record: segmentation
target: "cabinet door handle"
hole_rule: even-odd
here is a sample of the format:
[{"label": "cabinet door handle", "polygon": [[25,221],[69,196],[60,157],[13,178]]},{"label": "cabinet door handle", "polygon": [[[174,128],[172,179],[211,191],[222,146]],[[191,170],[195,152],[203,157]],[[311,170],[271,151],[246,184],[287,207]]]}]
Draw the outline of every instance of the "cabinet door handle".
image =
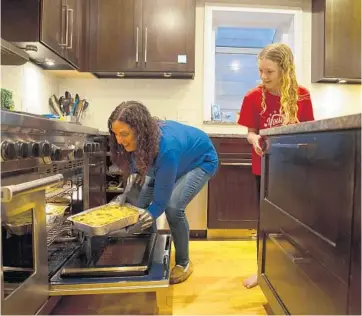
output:
[{"label": "cabinet door handle", "polygon": [[146,65],[147,62],[147,53],[148,37],[148,29],[146,25],[145,32],[145,48],[144,61]]},{"label": "cabinet door handle", "polygon": [[68,12],[69,8],[67,4],[66,6],[62,6],[62,15],[64,11],[65,13],[65,18],[66,22],[65,27],[66,27],[65,34],[65,43],[60,43],[60,46],[65,47],[69,46],[68,45],[68,37],[69,29]]},{"label": "cabinet door handle", "polygon": [[[70,45],[65,48],[70,49],[72,49],[73,39],[74,23],[74,10],[72,9],[68,9],[67,12],[67,16],[70,12],[71,20],[71,24],[70,41]],[[69,23],[69,18],[68,21]],[[69,25],[68,28],[69,30]]]},{"label": "cabinet door handle", "polygon": [[253,164],[249,163],[230,163],[232,162],[228,163],[223,163],[222,161],[221,166],[250,166]]},{"label": "cabinet door handle", "polygon": [[[293,263],[298,264],[309,263],[310,261],[310,259],[309,258],[305,258],[300,254],[297,255],[297,256],[289,252],[288,251],[279,241],[278,239],[283,238],[285,239],[285,237],[283,237],[283,234],[268,234],[269,237],[278,247]],[[295,248],[288,240],[287,242],[294,248]]]},{"label": "cabinet door handle", "polygon": [[316,146],[316,144],[301,143],[295,144],[284,144],[276,143],[271,145],[273,146],[271,147],[275,148],[279,148],[294,149],[310,148],[315,148]]},{"label": "cabinet door handle", "polygon": [[139,59],[139,27],[137,27],[136,30],[136,62],[138,65]]}]

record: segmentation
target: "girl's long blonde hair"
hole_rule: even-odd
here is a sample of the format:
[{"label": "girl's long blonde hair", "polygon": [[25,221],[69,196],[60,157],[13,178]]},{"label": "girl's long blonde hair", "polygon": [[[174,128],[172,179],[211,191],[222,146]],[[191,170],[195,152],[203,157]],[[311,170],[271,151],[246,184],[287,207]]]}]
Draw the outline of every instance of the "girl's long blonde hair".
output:
[{"label": "girl's long blonde hair", "polygon": [[[291,50],[287,45],[280,43],[275,43],[265,47],[260,53],[257,60],[267,59],[276,63],[279,67],[281,75],[280,98],[280,114],[284,116],[283,125],[299,122],[297,115],[298,109],[297,100],[298,102],[298,85],[296,77],[295,67],[293,54]],[[267,107],[265,99],[266,88],[262,85],[262,103],[261,101],[262,110],[261,115],[265,112]]]}]

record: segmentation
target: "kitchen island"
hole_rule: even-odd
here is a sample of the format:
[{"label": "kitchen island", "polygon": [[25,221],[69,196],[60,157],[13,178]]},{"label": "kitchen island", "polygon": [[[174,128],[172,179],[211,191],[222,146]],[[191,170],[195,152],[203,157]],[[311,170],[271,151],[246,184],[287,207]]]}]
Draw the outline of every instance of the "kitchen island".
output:
[{"label": "kitchen island", "polygon": [[261,204],[258,263],[258,277],[260,286],[275,314],[361,314],[361,249],[360,245],[361,219],[361,114],[261,130],[261,134],[266,140],[268,149],[263,159],[262,173]]}]

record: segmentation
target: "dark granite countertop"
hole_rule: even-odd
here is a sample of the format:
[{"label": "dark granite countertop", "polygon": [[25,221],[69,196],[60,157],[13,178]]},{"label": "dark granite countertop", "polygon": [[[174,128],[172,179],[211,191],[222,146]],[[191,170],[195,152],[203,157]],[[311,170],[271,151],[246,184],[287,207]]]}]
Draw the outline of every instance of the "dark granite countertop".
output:
[{"label": "dark granite countertop", "polygon": [[333,118],[295,124],[266,129],[260,131],[260,135],[267,136],[288,134],[305,133],[311,132],[326,131],[338,130],[355,129],[361,129],[361,113],[352,115],[344,116]]},{"label": "dark granite countertop", "polygon": [[247,134],[234,134],[218,133],[208,133],[209,138],[210,137],[217,138],[246,138],[247,136]]}]

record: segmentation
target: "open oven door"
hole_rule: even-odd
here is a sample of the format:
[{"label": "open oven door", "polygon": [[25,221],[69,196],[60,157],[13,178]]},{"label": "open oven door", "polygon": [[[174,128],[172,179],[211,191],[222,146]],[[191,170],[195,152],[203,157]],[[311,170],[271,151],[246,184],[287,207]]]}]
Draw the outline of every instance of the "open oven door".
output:
[{"label": "open oven door", "polygon": [[156,291],[157,288],[164,288],[169,286],[169,269],[171,249],[171,236],[168,234],[162,235],[155,233],[149,234],[141,234],[126,238],[104,237],[93,237],[86,240],[60,268],[50,280],[50,296],[82,295],[97,294],[108,294],[132,292],[141,292]]}]

